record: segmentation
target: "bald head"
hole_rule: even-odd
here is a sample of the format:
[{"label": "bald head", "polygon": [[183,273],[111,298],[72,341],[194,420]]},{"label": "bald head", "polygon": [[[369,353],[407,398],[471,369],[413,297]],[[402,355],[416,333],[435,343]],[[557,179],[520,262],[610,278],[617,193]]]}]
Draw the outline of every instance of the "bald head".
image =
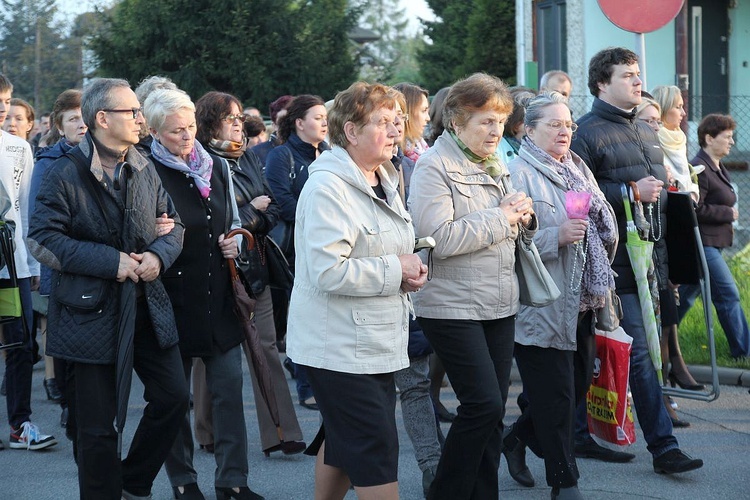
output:
[{"label": "bald head", "polygon": [[559,70],[553,70],[545,73],[540,80],[540,91],[554,91],[558,92],[567,98],[571,95],[572,89],[572,81],[566,72]]}]

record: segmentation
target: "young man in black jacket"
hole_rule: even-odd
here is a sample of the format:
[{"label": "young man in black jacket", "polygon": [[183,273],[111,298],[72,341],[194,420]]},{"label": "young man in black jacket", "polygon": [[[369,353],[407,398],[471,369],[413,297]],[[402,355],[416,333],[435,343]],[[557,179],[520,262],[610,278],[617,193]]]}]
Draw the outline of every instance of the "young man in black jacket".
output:
[{"label": "young man in black jacket", "polygon": [[[597,53],[589,63],[588,87],[595,99],[590,112],[580,118],[571,149],[583,159],[595,175],[601,189],[617,215],[620,234],[620,243],[612,267],[617,274],[616,289],[621,299],[624,313],[621,326],[633,339],[630,363],[630,386],[639,422],[653,460],[654,471],[658,473],[680,473],[700,468],[704,463],[681,452],[673,432],[671,420],[663,404],[662,392],[655,369],[650,358],[634,274],[626,248],[626,228],[623,196],[631,201],[639,195],[651,224],[649,239],[654,242],[653,259],[660,288],[667,287],[668,270],[665,238],[666,232],[666,171],[663,165],[663,155],[655,133],[645,124],[635,119],[635,108],[641,101],[642,84],[637,55],[625,48],[608,48]],[[597,445],[580,423],[576,431],[576,455],[611,461],[629,461],[634,455],[609,451]]]}]

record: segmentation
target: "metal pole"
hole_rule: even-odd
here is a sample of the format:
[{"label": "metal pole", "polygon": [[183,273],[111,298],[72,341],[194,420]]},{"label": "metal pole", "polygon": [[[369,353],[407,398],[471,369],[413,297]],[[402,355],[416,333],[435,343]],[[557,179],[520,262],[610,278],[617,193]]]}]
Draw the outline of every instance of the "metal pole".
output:
[{"label": "metal pole", "polygon": [[639,65],[641,72],[640,78],[642,81],[642,89],[647,89],[646,74],[646,60],[645,39],[645,35],[642,33],[635,33],[636,41],[636,52],[638,56],[639,61]]}]

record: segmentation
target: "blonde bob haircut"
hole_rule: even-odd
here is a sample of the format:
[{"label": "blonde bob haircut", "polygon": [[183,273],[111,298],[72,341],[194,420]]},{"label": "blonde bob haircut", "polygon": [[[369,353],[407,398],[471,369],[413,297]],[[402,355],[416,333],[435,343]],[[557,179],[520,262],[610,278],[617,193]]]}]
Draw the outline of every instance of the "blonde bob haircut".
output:
[{"label": "blonde bob haircut", "polygon": [[513,108],[513,100],[505,83],[498,78],[484,73],[476,73],[453,84],[444,103],[443,114],[443,124],[446,129],[453,131],[464,126],[475,112],[484,111],[494,111],[500,114],[509,115]]},{"label": "blonde bob haircut", "polygon": [[636,108],[636,116],[638,116],[642,111],[652,105],[657,111],[661,118],[662,114],[662,109],[659,103],[653,99],[646,97],[642,97],[642,102]]},{"label": "blonde bob haircut", "polygon": [[381,84],[370,84],[361,81],[354,83],[347,89],[338,93],[335,98],[328,117],[328,123],[330,142],[334,145],[345,148],[349,145],[344,128],[346,122],[351,122],[359,129],[367,125],[373,112],[381,108],[394,109],[397,101],[395,94],[392,89]]},{"label": "blonde bob haircut", "polygon": [[657,86],[652,91],[653,100],[659,104],[660,108],[660,116],[662,121],[665,121],[667,112],[676,106],[677,97],[682,95],[680,89],[676,86]]},{"label": "blonde bob haircut", "polygon": [[196,109],[188,94],[181,90],[169,89],[156,89],[148,96],[143,104],[144,108],[144,114],[150,128],[159,131],[163,125],[167,117],[183,109],[188,109],[194,113]]}]

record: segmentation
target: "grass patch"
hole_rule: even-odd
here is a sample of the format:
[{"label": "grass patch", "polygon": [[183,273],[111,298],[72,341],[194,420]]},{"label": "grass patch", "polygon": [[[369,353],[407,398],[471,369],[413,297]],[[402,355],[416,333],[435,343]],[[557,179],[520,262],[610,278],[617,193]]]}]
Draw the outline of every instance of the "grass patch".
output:
[{"label": "grass patch", "polygon": [[[688,364],[705,365],[710,365],[710,358],[703,306],[701,300],[697,300],[694,306],[685,316],[679,326],[680,344],[684,359]],[[737,284],[743,309],[747,313],[750,309],[750,244],[727,262]],[[750,369],[750,360],[746,359],[738,361],[731,357],[726,337],[712,305],[710,309],[713,315],[713,327],[716,349],[717,365],[725,367]]]}]

